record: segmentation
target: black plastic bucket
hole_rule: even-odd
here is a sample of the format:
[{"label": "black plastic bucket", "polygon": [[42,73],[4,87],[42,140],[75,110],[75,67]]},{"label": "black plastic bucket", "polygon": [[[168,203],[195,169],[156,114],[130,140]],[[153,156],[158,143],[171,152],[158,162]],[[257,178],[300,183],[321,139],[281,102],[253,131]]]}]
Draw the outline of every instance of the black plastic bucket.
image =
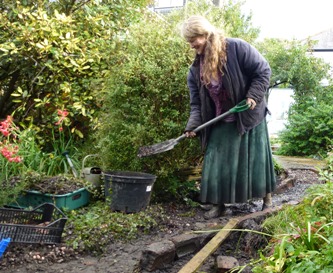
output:
[{"label": "black plastic bucket", "polygon": [[155,175],[140,172],[118,171],[113,171],[109,172],[104,172],[105,192],[105,197],[111,197],[111,210],[116,211],[120,211],[128,213],[138,212],[144,210],[148,205],[150,201],[153,185],[156,179]]}]

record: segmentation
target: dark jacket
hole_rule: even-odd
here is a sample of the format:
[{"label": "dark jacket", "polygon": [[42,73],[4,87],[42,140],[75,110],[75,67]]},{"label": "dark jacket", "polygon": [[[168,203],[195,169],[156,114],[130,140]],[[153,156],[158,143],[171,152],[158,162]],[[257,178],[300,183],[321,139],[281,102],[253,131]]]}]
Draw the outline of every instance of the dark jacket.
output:
[{"label": "dark jacket", "polygon": [[[256,106],[253,110],[249,110],[236,114],[237,126],[240,134],[243,134],[255,127],[264,119],[267,113],[267,106],[265,96],[269,83],[271,72],[270,66],[263,56],[252,46],[248,43],[240,39],[231,38],[227,38],[227,62],[223,69],[223,74],[222,81],[224,88],[230,92],[231,98],[234,105],[248,97],[256,100]],[[200,125],[215,117],[215,106],[205,86],[201,84],[200,77],[200,63],[199,56],[197,56],[190,68],[187,81],[190,92],[190,108],[191,106],[190,116],[185,131],[191,131]],[[200,135],[203,149],[205,148],[209,134],[210,128],[201,130]]]}]

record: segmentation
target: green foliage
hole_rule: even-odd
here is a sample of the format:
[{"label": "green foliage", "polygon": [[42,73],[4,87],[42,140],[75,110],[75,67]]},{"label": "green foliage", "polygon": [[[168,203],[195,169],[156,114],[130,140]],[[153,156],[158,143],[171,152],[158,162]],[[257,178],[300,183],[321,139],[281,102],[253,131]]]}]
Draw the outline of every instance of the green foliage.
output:
[{"label": "green foliage", "polygon": [[222,27],[227,35],[227,36],[232,37],[236,37],[241,38],[245,40],[250,43],[254,42],[254,40],[258,37],[260,29],[253,26],[251,21],[252,19],[252,15],[247,16],[243,15],[241,11],[241,7],[245,1],[240,1],[234,2],[236,1],[229,0],[223,7],[219,13],[216,8],[217,14],[212,16],[216,19],[214,21],[218,22],[220,17],[224,18],[224,23]]},{"label": "green foliage", "polygon": [[[17,198],[23,190],[27,188],[27,186],[26,182],[18,177],[14,177],[8,178],[4,175],[3,171],[1,171],[0,178],[0,207],[13,203]],[[4,163],[6,170],[7,169],[11,167],[5,165],[9,165],[9,163],[5,158],[1,157],[0,158],[0,163],[2,167]]]},{"label": "green foliage", "polygon": [[319,58],[314,57],[310,52],[314,43],[312,41],[305,44],[298,41],[284,41],[273,39],[269,39],[258,45],[259,49],[264,53],[270,64],[272,69],[272,82],[280,81],[285,83],[286,86],[291,86],[294,92],[293,98],[294,102],[289,110],[286,130],[278,136],[281,143],[281,147],[278,151],[279,154],[309,156],[326,154],[332,142],[333,137],[332,133],[333,125],[332,121],[333,109],[331,102],[333,98],[332,85],[324,88],[321,84],[321,80],[329,78],[329,65]]},{"label": "green foliage", "polygon": [[332,227],[333,223],[333,210],[331,203],[333,192],[333,183],[327,183],[310,187],[302,203],[295,207],[286,206],[283,210],[265,220],[264,225],[265,230],[274,235],[267,248],[261,255],[261,261],[252,271],[256,273],[270,272],[274,273],[283,272],[331,272],[333,268],[333,261],[332,256],[333,231]]},{"label": "green foliage", "polygon": [[72,133],[78,138],[82,138],[94,124],[96,118],[98,95],[103,88],[103,79],[108,68],[109,58],[114,50],[114,37],[124,32],[129,24],[140,16],[140,8],[147,6],[148,0],[134,1],[127,0],[83,1],[65,1],[5,1],[0,4],[0,8],[5,11],[0,13],[0,77],[1,81],[0,110],[0,117],[4,117],[15,111],[22,122],[28,123],[32,122],[40,128],[38,132],[42,135],[45,130],[50,130],[50,121],[56,109],[67,109],[75,120],[70,124]]},{"label": "green foliage", "polygon": [[225,2],[222,8],[217,7],[213,5],[213,1],[207,1],[193,0],[188,2],[184,9],[181,9],[173,12],[167,16],[168,21],[175,24],[179,23],[186,18],[192,15],[201,15],[205,17],[214,25],[224,31],[225,35],[228,37],[238,37],[243,39],[251,43],[258,37],[260,29],[253,27],[251,20],[251,16],[246,16],[241,13],[241,8],[244,3],[243,1],[239,1],[235,2],[230,0]]},{"label": "green foliage", "polygon": [[320,180],[324,181],[325,182],[332,182],[333,184],[333,146],[332,146],[327,154],[326,158],[325,156],[326,167],[319,170]]},{"label": "green foliage", "polygon": [[[23,129],[18,128],[15,123],[9,115],[6,120],[1,123],[0,127],[2,134],[0,138],[0,176],[1,200],[0,205],[5,205],[13,202],[22,190],[32,188],[33,184],[37,185],[39,181],[35,175],[38,172],[38,176],[45,175],[54,175],[67,173],[70,171],[63,153],[66,149],[71,152],[76,150],[73,142],[65,142],[61,131],[59,131],[60,139],[53,139],[53,147],[47,152],[43,151],[42,147],[38,143],[36,131],[39,130],[31,124],[27,127]],[[69,154],[74,155],[73,162],[77,167],[76,154]]]},{"label": "green foliage", "polygon": [[[66,242],[73,247],[82,251],[88,251],[96,253],[101,253],[110,242],[117,240],[122,240],[124,241],[133,239],[141,233],[144,233],[156,226],[156,222],[153,216],[158,217],[162,216],[163,212],[157,210],[154,212],[149,210],[149,207],[146,211],[133,214],[126,214],[119,212],[112,212],[108,204],[104,202],[97,202],[84,208],[67,212],[69,218],[66,231],[65,232]],[[67,229],[71,231],[71,233],[66,233]]]},{"label": "green foliage", "polygon": [[322,79],[327,78],[329,70],[329,65],[319,58],[315,57],[310,53],[314,44],[312,41],[306,44],[296,40],[289,41],[274,39],[267,39],[257,45],[258,49],[264,54],[270,64],[272,71],[272,75],[271,82],[277,82],[275,81],[285,82],[289,85],[291,85],[294,90],[296,103],[300,102],[307,99],[307,97],[312,97],[316,95]]},{"label": "green foliage", "polygon": [[[287,155],[318,156],[325,154],[329,151],[329,147],[333,144],[333,106],[325,99],[312,99],[308,97],[308,100],[303,102],[302,103],[291,107],[286,128],[280,135],[281,147],[278,151],[278,153]],[[331,90],[326,90],[326,93],[333,94]],[[329,101],[332,101],[333,95],[330,95],[331,97]]]},{"label": "green foliage", "polygon": [[[1,158],[4,162],[1,166],[3,175],[4,173],[7,179],[12,176],[21,175],[19,176],[25,175],[26,172],[34,171],[42,174],[51,175],[55,175],[61,173],[69,173],[69,168],[65,156],[62,154],[66,151],[69,151],[70,155],[74,157],[73,161],[76,167],[77,165],[77,155],[75,152],[77,151],[72,138],[67,141],[64,135],[64,132],[59,130],[59,128],[55,126],[53,131],[50,132],[52,136],[52,146],[47,148],[40,145],[41,141],[36,133],[39,130],[32,124],[21,130],[12,120],[8,129],[10,134],[7,139],[2,141],[0,145],[0,149],[3,154],[4,149],[8,147],[15,147],[15,151],[12,157],[17,156],[20,160],[17,162],[12,162],[9,157],[6,160],[5,156],[1,156]],[[69,129],[66,126],[64,130]]]},{"label": "green foliage", "polygon": [[[4,157],[0,156],[1,170],[1,186],[4,197],[12,196],[12,192],[18,193],[26,186],[21,183],[23,176],[32,171],[42,174],[51,175],[70,172],[66,159],[62,153],[67,150],[75,166],[78,167],[78,153],[77,149],[83,137],[95,124],[99,100],[98,94],[103,88],[103,82],[109,63],[109,58],[114,50],[114,37],[124,33],[130,22],[138,20],[141,7],[146,7],[148,0],[132,1],[128,0],[92,1],[45,1],[41,0],[11,1],[4,0],[0,4],[0,115],[1,119],[14,112],[17,125],[20,130],[15,142],[6,144],[7,151],[14,153],[15,158],[21,162],[10,162]],[[57,119],[56,111],[60,109],[67,111],[68,117],[64,121],[65,131],[54,125]],[[9,183],[9,177],[20,176],[20,180]],[[4,204],[8,203],[8,199],[2,198]],[[9,156],[10,161],[15,159]]]},{"label": "green foliage", "polygon": [[172,199],[190,205],[196,206],[199,194],[199,187],[197,182],[193,181],[185,181],[176,176],[169,176],[167,182],[168,183],[156,183],[154,186],[153,199],[163,202],[167,202]]},{"label": "green foliage", "polygon": [[257,43],[257,47],[259,51],[263,53],[265,57],[268,61],[272,70],[271,83],[274,83],[278,81],[283,82],[288,82],[289,76],[290,67],[293,63],[292,53],[290,51],[290,41],[283,41],[275,39],[267,39],[262,42]]},{"label": "green foliage", "polygon": [[274,157],[273,158],[274,170],[276,175],[279,175],[283,173],[284,171],[284,170],[283,166],[280,165]]},{"label": "green foliage", "polygon": [[[98,148],[106,168],[117,170],[123,169],[147,171],[155,173],[160,177],[167,177],[170,168],[178,168],[184,159],[182,155],[186,155],[190,153],[189,149],[181,150],[182,145],[170,152],[155,156],[141,159],[137,157],[138,147],[149,145],[169,139],[181,134],[186,122],[187,116],[184,112],[188,111],[188,91],[186,85],[186,78],[188,66],[191,62],[191,57],[183,52],[189,51],[187,46],[171,25],[152,15],[147,13],[145,19],[130,28],[129,34],[124,41],[120,41],[121,45],[114,63],[108,85],[109,92],[104,95],[104,113],[101,119],[102,126],[98,133]],[[189,147],[193,146],[190,141],[186,143]],[[192,153],[199,150],[193,148]]]}]

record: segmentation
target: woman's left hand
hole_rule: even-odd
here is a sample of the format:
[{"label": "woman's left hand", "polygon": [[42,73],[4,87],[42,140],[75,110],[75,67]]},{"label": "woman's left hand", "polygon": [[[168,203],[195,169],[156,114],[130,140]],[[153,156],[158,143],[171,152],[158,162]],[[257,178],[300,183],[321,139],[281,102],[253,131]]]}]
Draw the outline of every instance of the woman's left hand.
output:
[{"label": "woman's left hand", "polygon": [[252,98],[248,98],[247,97],[246,102],[250,107],[251,111],[252,110],[255,108],[256,104],[255,100],[252,99]]}]

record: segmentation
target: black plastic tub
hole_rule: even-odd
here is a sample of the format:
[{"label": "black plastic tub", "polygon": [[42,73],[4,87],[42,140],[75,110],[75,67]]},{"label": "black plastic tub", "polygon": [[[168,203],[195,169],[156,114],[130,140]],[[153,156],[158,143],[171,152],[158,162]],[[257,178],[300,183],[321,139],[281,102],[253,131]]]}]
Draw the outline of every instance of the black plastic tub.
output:
[{"label": "black plastic tub", "polygon": [[108,171],[103,173],[104,177],[105,187],[105,195],[107,199],[110,198],[111,200],[111,210],[116,211],[121,211],[127,213],[132,213],[141,211],[145,209],[149,204],[151,196],[153,185],[156,180],[156,176],[154,175],[140,172],[118,171]]}]

